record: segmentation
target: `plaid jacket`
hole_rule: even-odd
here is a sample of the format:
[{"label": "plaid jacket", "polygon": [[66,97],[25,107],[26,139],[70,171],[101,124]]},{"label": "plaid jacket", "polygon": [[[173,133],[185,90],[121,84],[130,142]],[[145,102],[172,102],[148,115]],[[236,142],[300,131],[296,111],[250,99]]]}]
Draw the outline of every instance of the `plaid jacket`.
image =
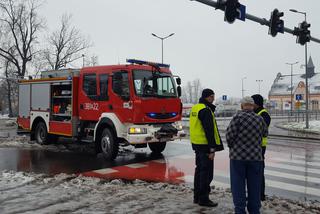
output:
[{"label": "plaid jacket", "polygon": [[262,137],[266,137],[268,134],[268,129],[262,117],[256,114],[252,111],[243,110],[235,115],[231,121],[227,129],[226,135],[226,139],[228,144],[229,150],[229,155],[230,159],[237,160],[258,161],[263,160],[262,155],[262,149],[261,147]]}]

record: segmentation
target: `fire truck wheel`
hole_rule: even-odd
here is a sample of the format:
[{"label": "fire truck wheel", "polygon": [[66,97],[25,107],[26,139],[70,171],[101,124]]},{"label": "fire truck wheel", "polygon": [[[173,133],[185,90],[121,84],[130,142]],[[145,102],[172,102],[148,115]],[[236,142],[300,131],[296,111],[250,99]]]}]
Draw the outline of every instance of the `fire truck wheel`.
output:
[{"label": "fire truck wheel", "polygon": [[107,128],[105,128],[102,133],[100,144],[101,150],[103,157],[107,160],[114,160],[118,154],[119,146],[118,142],[116,141],[111,131]]},{"label": "fire truck wheel", "polygon": [[48,134],[46,126],[44,122],[39,122],[36,127],[35,130],[35,138],[37,143],[42,144],[47,144],[48,142]]},{"label": "fire truck wheel", "polygon": [[151,151],[154,153],[158,154],[163,152],[166,146],[166,142],[158,142],[156,143],[149,143],[148,145]]}]

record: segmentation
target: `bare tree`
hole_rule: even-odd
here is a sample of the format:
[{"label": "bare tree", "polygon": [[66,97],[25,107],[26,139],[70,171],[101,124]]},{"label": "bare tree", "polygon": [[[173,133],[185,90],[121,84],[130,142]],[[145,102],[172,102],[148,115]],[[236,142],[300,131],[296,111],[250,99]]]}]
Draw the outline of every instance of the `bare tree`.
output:
[{"label": "bare tree", "polygon": [[189,99],[187,94],[186,91],[187,91],[186,86],[182,86],[182,92],[181,99],[183,103],[188,103]]},{"label": "bare tree", "polygon": [[51,33],[48,38],[49,46],[44,52],[44,59],[49,65],[51,69],[57,70],[76,60],[81,58],[84,51],[92,46],[88,39],[85,38],[78,29],[71,25],[71,15],[64,14],[61,18],[61,25],[59,29]]},{"label": "bare tree", "polygon": [[17,104],[18,98],[17,94],[18,90],[18,83],[17,85],[18,80],[15,72],[12,72],[15,68],[12,63],[8,60],[5,59],[0,61],[2,67],[4,71],[4,77],[1,77],[1,95],[2,99],[1,101],[4,107],[6,106],[8,109],[9,117],[12,117],[17,111]]},{"label": "bare tree", "polygon": [[186,91],[188,98],[189,96],[189,101],[187,102],[191,103],[195,103],[193,101],[193,88],[191,87],[193,87],[190,81],[187,82]]},{"label": "bare tree", "polygon": [[202,88],[201,84],[200,79],[196,79],[192,81],[193,82],[188,81],[186,86],[183,86],[182,95],[182,101],[185,103],[197,103],[201,95]]},{"label": "bare tree", "polygon": [[5,84],[5,90],[7,93],[7,101],[8,105],[9,117],[13,117],[12,98],[13,84],[11,79],[9,78],[10,74],[9,68],[10,66],[10,62],[6,60],[4,70],[5,68],[5,77],[6,75]]},{"label": "bare tree", "polygon": [[98,56],[94,54],[93,55],[89,55],[89,56],[85,58],[85,65],[88,66],[95,66],[99,65],[99,63]]},{"label": "bare tree", "polygon": [[201,84],[200,79],[196,79],[192,81],[193,89],[194,87],[193,93],[194,103],[197,103],[201,95],[202,89],[202,88]]},{"label": "bare tree", "polygon": [[[38,38],[37,36],[39,32],[43,26],[43,20],[39,18],[37,11],[40,4],[39,0],[0,0],[0,16],[1,34],[2,38],[5,35],[7,39],[5,41],[1,40],[0,47],[0,56],[10,62],[15,67],[15,71],[18,77],[24,77],[27,71],[27,65],[32,59],[35,53],[35,49],[34,45],[36,44]],[[10,50],[14,49],[14,51]]]}]

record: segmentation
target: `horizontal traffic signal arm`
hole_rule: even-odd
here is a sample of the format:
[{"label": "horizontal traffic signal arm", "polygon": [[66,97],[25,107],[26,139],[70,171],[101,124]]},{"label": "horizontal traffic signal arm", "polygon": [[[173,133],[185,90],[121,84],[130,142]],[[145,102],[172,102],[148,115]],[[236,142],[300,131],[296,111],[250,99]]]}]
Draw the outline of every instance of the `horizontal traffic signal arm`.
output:
[{"label": "horizontal traffic signal arm", "polygon": [[[250,14],[246,13],[245,16],[246,19],[256,22],[262,25],[266,25],[266,26],[270,27],[270,21],[264,18],[260,18]],[[192,1],[196,1],[204,4],[216,8],[214,9],[218,9],[224,11],[224,7],[220,7],[222,6],[218,4],[218,2],[211,0],[190,0]],[[284,27],[284,32],[291,34],[296,36],[296,31],[292,29]],[[317,42],[315,43],[320,43],[320,39],[310,36],[310,41]]]}]

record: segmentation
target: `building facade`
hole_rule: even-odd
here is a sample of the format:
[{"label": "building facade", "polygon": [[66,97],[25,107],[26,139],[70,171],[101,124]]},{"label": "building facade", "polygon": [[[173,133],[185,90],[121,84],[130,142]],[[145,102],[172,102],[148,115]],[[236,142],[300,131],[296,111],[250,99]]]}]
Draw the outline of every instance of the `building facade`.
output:
[{"label": "building facade", "polygon": [[[306,74],[283,75],[280,73],[278,73],[276,78],[273,83],[269,92],[269,99],[268,108],[276,110],[291,110],[291,104],[293,110],[305,110],[306,99],[305,80]],[[313,63],[312,58],[310,56],[307,66],[308,87],[309,91],[309,110],[320,110],[320,73],[315,73],[315,67]]]}]

